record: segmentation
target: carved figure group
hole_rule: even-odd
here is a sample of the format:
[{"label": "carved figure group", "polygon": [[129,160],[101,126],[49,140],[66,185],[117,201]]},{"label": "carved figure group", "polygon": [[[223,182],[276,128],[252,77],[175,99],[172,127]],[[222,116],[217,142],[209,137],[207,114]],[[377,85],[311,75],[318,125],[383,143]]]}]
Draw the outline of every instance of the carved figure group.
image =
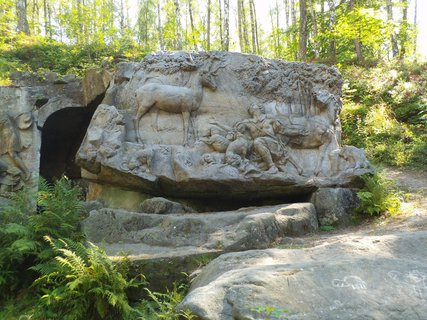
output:
[{"label": "carved figure group", "polygon": [[246,173],[255,169],[251,164],[247,157],[250,153],[252,156],[251,160],[255,160],[258,164],[258,169],[265,172],[272,174],[285,170],[285,166],[287,162],[293,165],[296,169],[299,175],[303,174],[303,170],[290,154],[288,147],[278,134],[282,131],[280,122],[276,119],[267,115],[263,107],[258,105],[252,105],[247,109],[252,118],[237,122],[232,128],[214,121],[210,123],[219,129],[210,129],[210,136],[200,139],[210,146],[217,152],[225,153],[224,160],[226,164],[231,165]]}]

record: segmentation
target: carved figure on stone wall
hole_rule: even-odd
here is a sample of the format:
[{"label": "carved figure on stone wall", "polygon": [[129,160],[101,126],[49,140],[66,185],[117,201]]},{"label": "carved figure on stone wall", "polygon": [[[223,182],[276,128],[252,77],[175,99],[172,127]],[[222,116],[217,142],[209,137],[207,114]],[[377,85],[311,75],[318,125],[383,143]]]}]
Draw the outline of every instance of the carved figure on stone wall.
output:
[{"label": "carved figure on stone wall", "polygon": [[[23,148],[21,143],[20,134],[17,124],[13,118],[7,113],[0,113],[0,156],[5,161],[9,162],[13,166],[17,168],[20,172],[20,176],[22,180],[27,181],[31,175],[27,167],[24,162],[21,158],[20,153]],[[23,129],[27,129],[32,123],[31,115],[25,113],[18,115],[19,124]]]},{"label": "carved figure on stone wall", "polygon": [[297,149],[318,149],[320,154],[316,163],[314,174],[318,175],[322,168],[323,161],[331,148],[337,148],[339,145],[338,140],[335,134],[334,127],[329,122],[325,122],[320,116],[305,117],[297,117],[289,116],[288,118],[280,117],[278,121],[282,124],[277,129],[277,133],[283,136],[289,147]]},{"label": "carved figure on stone wall", "polygon": [[342,148],[336,149],[332,151],[329,155],[330,162],[331,166],[331,173],[335,175],[345,171],[351,170],[362,169],[368,169],[371,167],[367,159],[363,150],[352,146],[343,146]]},{"label": "carved figure on stone wall", "polygon": [[151,110],[154,106],[159,110],[182,115],[184,131],[184,137],[183,144],[188,145],[190,131],[189,130],[191,124],[195,135],[197,135],[194,125],[194,119],[203,99],[203,92],[205,87],[215,91],[217,87],[214,77],[220,65],[214,70],[210,70],[212,65],[207,69],[198,70],[196,66],[190,57],[187,65],[197,70],[193,77],[191,86],[189,87],[156,83],[148,83],[139,88],[136,92],[137,110],[135,118],[135,125],[139,142],[142,141],[139,131],[139,123],[142,117]]},{"label": "carved figure on stone wall", "polygon": [[253,146],[254,154],[258,157],[261,170],[266,171],[273,174],[279,171],[284,171],[284,165],[288,162],[292,164],[296,169],[299,175],[301,175],[303,171],[302,169],[289,153],[289,147],[279,138],[277,134],[284,130],[281,129],[281,123],[276,119],[267,116],[263,107],[258,105],[252,105],[248,108],[248,112],[252,117],[252,119],[243,120],[236,125],[240,132],[244,127],[248,130],[253,140]]}]

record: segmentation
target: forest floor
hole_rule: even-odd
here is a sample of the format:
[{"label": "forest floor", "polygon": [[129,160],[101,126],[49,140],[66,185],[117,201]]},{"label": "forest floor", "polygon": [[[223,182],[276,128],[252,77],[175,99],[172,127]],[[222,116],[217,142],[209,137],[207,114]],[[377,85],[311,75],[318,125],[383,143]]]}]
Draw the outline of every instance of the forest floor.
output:
[{"label": "forest floor", "polygon": [[285,241],[290,247],[312,247],[326,243],[338,242],[349,236],[363,237],[364,236],[385,235],[400,232],[406,232],[427,230],[427,172],[423,171],[389,167],[383,170],[386,177],[394,181],[396,187],[402,195],[403,200],[398,214],[392,215],[387,215],[366,220],[359,224],[326,232],[320,232],[300,238],[292,239]]}]

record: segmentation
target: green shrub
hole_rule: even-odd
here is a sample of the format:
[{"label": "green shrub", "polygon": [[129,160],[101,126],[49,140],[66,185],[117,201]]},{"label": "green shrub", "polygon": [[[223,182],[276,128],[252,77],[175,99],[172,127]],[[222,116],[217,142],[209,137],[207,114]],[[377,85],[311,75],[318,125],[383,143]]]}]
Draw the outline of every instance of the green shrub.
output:
[{"label": "green shrub", "polygon": [[174,282],[172,291],[168,290],[164,293],[153,292],[146,288],[146,290],[149,296],[150,300],[143,300],[135,307],[139,312],[138,320],[155,319],[179,320],[182,319],[192,320],[197,318],[189,311],[185,310],[178,311],[177,306],[183,299],[188,290],[187,286],[182,284],[178,285]]},{"label": "green shrub", "polygon": [[52,263],[38,265],[31,268],[42,274],[33,284],[45,293],[40,299],[35,314],[35,318],[43,319],[47,316],[48,318],[69,320],[80,319],[94,320],[99,319],[131,319],[135,312],[129,305],[126,293],[127,288],[139,286],[142,282],[135,279],[128,280],[126,260],[112,262],[102,249],[90,243],[86,245],[70,240],[53,240],[49,237],[45,237],[53,251],[57,254]]},{"label": "green shrub", "polygon": [[397,213],[400,207],[400,198],[397,192],[394,190],[392,181],[387,179],[377,172],[373,175],[366,175],[362,177],[364,181],[365,185],[363,189],[357,193],[360,203],[356,210],[359,214],[372,216],[379,215],[386,212],[392,214]]},{"label": "green shrub", "polygon": [[[28,269],[36,264],[51,259],[55,254],[50,247],[43,239],[46,235],[56,238],[69,238],[75,240],[81,240],[83,236],[79,229],[79,223],[82,213],[82,208],[79,201],[79,189],[72,186],[70,181],[63,178],[51,186],[41,179],[37,197],[33,191],[27,190],[14,194],[10,205],[0,210],[0,266],[0,298],[12,296],[22,289],[28,286],[35,279],[36,274]],[[35,198],[37,198],[38,212],[34,212],[36,204]]]}]

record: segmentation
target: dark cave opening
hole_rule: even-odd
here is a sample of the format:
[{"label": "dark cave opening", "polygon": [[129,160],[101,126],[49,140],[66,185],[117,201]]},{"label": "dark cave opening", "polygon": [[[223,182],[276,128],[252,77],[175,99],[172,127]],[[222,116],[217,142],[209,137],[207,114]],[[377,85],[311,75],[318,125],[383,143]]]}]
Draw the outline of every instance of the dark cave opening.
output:
[{"label": "dark cave opening", "polygon": [[81,169],[75,162],[75,156],[85,135],[92,117],[96,109],[103,99],[105,95],[100,95],[86,107],[77,107],[65,108],[55,112],[48,117],[42,129],[42,138],[40,154],[40,176],[50,182],[54,181],[64,175],[71,179],[81,179]]}]

